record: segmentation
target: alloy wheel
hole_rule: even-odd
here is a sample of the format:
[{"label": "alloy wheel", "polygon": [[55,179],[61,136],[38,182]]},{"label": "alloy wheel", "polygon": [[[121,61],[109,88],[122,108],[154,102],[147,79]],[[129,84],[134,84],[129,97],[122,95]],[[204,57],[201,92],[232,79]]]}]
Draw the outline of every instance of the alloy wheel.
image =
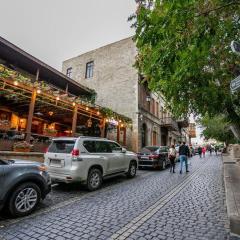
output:
[{"label": "alloy wheel", "polygon": [[19,192],[16,198],[15,202],[15,206],[17,210],[18,211],[22,213],[26,212],[34,208],[38,200],[38,194],[36,190],[34,188],[28,187],[29,188],[25,188]]},{"label": "alloy wheel", "polygon": [[91,174],[90,183],[90,184],[92,187],[93,188],[97,188],[99,186],[100,182],[100,177],[98,173],[95,172]]}]

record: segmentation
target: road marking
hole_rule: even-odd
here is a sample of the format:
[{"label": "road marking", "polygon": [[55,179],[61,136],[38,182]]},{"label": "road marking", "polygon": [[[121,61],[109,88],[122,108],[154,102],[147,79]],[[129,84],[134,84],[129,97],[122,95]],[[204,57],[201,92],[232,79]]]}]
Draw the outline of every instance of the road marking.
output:
[{"label": "road marking", "polygon": [[[116,186],[124,183],[129,182],[129,179],[128,181],[126,181],[118,183],[111,185],[93,192],[81,193],[85,195],[83,195],[76,197],[69,199],[71,200],[66,200],[53,206],[47,207],[47,209],[40,210],[27,216],[15,219],[10,219],[12,220],[6,219],[0,220],[0,228],[2,229],[10,225],[15,224],[22,221],[44,214],[49,212],[66,206],[81,200],[88,197],[96,194],[101,191],[101,193],[104,192],[108,191]],[[136,181],[140,178],[143,178],[153,174],[154,172],[148,172],[146,173],[142,173],[138,175],[137,176],[137,177],[131,180],[130,181],[135,181]],[[52,187],[54,187],[59,184],[52,184]]]},{"label": "road marking", "polygon": [[206,161],[199,169],[193,172],[190,176],[185,178],[181,183],[177,184],[167,193],[151,206],[139,215],[132,220],[132,221],[127,224],[121,229],[115,233],[109,238],[112,240],[124,240],[126,239],[133,233],[144,223],[149,219],[162,208],[174,197],[179,193],[180,193],[183,188],[188,185],[191,180],[207,165]]}]

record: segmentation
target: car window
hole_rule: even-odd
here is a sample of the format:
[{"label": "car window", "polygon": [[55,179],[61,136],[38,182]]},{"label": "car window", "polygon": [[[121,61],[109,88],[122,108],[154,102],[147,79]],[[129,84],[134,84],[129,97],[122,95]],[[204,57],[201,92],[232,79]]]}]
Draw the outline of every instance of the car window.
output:
[{"label": "car window", "polygon": [[168,152],[168,147],[160,147],[159,150],[159,152]]},{"label": "car window", "polygon": [[114,142],[109,142],[110,147],[112,151],[119,150],[120,150],[121,146],[118,144]]},{"label": "car window", "polygon": [[95,148],[97,153],[110,153],[112,152],[109,142],[105,141],[95,141]]},{"label": "car window", "polygon": [[0,165],[7,165],[8,164],[7,161],[3,160],[0,159]]},{"label": "car window", "polygon": [[95,141],[91,141],[87,140],[89,141],[85,141],[84,140],[83,145],[89,153],[95,153],[96,151],[95,145]]},{"label": "car window", "polygon": [[145,147],[140,151],[143,153],[154,152],[158,150],[159,148],[160,147],[151,146],[147,146],[149,147]]},{"label": "car window", "polygon": [[54,140],[51,144],[48,150],[48,152],[55,153],[71,153],[73,149],[75,144],[75,140]]}]

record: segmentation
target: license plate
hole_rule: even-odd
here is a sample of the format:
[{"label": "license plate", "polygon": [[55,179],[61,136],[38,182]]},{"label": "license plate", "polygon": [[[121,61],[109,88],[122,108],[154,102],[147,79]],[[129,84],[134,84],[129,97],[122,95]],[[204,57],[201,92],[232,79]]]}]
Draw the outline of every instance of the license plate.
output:
[{"label": "license plate", "polygon": [[149,160],[149,157],[141,157],[141,159]]},{"label": "license plate", "polygon": [[63,167],[64,165],[64,160],[56,159],[50,159],[50,166],[57,167]]}]

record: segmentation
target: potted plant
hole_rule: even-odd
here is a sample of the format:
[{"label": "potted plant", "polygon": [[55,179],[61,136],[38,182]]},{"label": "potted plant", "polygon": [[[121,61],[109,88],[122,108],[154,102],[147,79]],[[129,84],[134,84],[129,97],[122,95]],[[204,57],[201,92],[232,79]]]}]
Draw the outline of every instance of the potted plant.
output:
[{"label": "potted plant", "polygon": [[14,143],[13,147],[13,151],[16,152],[30,152],[32,145],[29,143],[25,141],[20,141],[15,143]]}]

